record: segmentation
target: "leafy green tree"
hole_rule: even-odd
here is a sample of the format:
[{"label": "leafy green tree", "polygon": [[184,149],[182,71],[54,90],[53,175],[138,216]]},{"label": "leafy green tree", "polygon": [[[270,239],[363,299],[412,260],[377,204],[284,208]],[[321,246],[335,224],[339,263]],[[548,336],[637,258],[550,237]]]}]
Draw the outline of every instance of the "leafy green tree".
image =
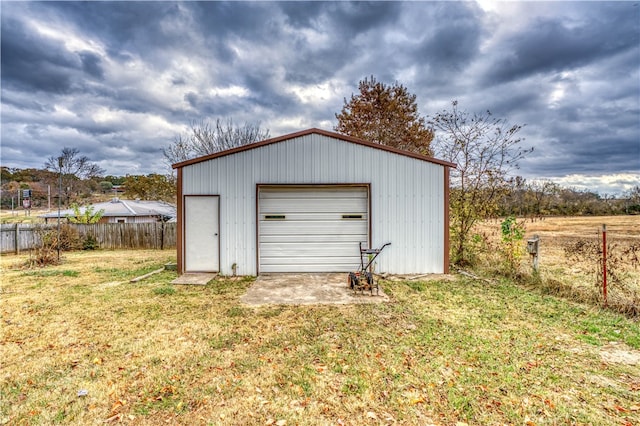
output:
[{"label": "leafy green tree", "polygon": [[105,180],[100,182],[99,183],[100,187],[102,192],[106,194],[107,193],[113,189],[113,183],[109,181]]},{"label": "leafy green tree", "polygon": [[519,125],[509,125],[505,119],[494,118],[489,111],[483,114],[472,114],[459,110],[457,101],[453,101],[451,111],[444,110],[436,114],[429,122],[436,133],[434,148],[436,156],[457,164],[457,168],[452,170],[451,175],[452,188],[450,197],[451,219],[452,257],[453,262],[461,265],[470,263],[471,258],[467,250],[472,238],[472,229],[478,221],[494,216],[499,210],[499,201],[503,200],[509,188],[510,173],[518,167],[518,161],[533,149],[522,149],[520,145],[523,139],[517,136],[523,126]]},{"label": "leafy green tree", "polygon": [[125,182],[123,181],[127,178],[124,176],[120,176],[106,175],[108,176],[104,176],[104,181],[107,181],[113,184],[114,185],[121,185]]},{"label": "leafy green tree", "polygon": [[344,99],[344,105],[340,113],[334,115],[339,122],[334,129],[340,133],[372,142],[426,155],[431,155],[430,144],[433,138],[433,132],[426,126],[424,118],[419,115],[416,100],[416,95],[410,94],[406,87],[398,83],[388,86],[371,76],[359,82],[359,94],[351,96],[350,100]]},{"label": "leafy green tree", "polygon": [[11,169],[9,168],[4,166],[0,166],[0,183],[3,184],[11,182],[13,180],[13,173]]},{"label": "leafy green tree", "polygon": [[92,205],[85,206],[82,211],[81,208],[77,203],[73,203],[71,206],[74,212],[73,215],[67,215],[67,218],[70,223],[85,224],[91,224],[98,223],[104,214],[104,210],[94,211],[95,209]]},{"label": "leafy green tree", "polygon": [[124,182],[125,192],[125,196],[129,198],[137,198],[143,200],[160,200],[175,203],[177,194],[176,179],[172,176],[168,176],[157,174],[150,174],[145,176],[141,175],[127,175]]}]

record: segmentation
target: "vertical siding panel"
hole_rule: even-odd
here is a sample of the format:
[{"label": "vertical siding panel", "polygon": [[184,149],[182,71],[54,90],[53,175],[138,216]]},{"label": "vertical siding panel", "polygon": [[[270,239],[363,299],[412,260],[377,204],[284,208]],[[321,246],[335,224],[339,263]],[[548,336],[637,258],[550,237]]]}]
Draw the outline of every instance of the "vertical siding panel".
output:
[{"label": "vertical siding panel", "polygon": [[431,268],[431,263],[429,259],[432,257],[432,246],[435,240],[438,236],[434,236],[431,231],[431,210],[432,196],[431,191],[432,187],[432,183],[430,179],[430,171],[428,167],[420,171],[420,184],[419,189],[421,192],[421,228],[423,230],[425,236],[422,242],[422,251],[421,262],[418,266],[425,268]]},{"label": "vertical siding panel", "polygon": [[419,229],[426,230],[418,241],[418,246],[420,257],[416,261],[414,268],[418,268],[423,263],[427,261],[426,253],[428,252],[428,246],[430,238],[430,234],[427,221],[427,204],[425,195],[422,189],[426,188],[427,180],[424,173],[424,169],[419,169],[416,174],[416,182],[415,187],[418,195],[417,204],[419,207],[419,216],[417,220]]},{"label": "vertical siding panel", "polygon": [[434,263],[432,259],[434,252],[434,243],[437,241],[433,232],[434,217],[432,215],[432,207],[434,194],[432,185],[430,169],[425,169],[422,174],[422,179],[425,183],[425,189],[428,190],[424,192],[423,211],[423,217],[425,217],[423,228],[425,231],[425,235],[427,239],[425,243],[424,256],[425,267],[432,269]]},{"label": "vertical siding panel", "polygon": [[[327,151],[328,157],[325,161],[331,166],[325,169],[329,174],[328,181],[335,182],[344,179],[345,165],[340,164],[338,160],[339,156],[338,152],[339,152],[337,144],[331,143],[327,143]],[[334,180],[330,180],[332,176]]]},{"label": "vertical siding panel", "polygon": [[305,137],[305,143],[302,145],[303,149],[302,155],[305,161],[304,171],[304,181],[314,183],[314,164],[316,159],[313,155],[313,151],[312,146],[317,144],[317,142],[314,143],[313,139],[313,135],[308,135],[310,136]]},{"label": "vertical siding panel", "polygon": [[402,273],[407,273],[408,270],[407,265],[410,254],[410,237],[409,233],[405,231],[408,227],[407,218],[411,211],[411,206],[406,204],[404,195],[407,183],[405,180],[405,169],[401,163],[404,163],[403,159],[398,156],[394,156],[393,163],[395,171],[394,178],[394,204],[395,214],[399,220],[395,221],[393,233],[401,236],[402,245],[401,250],[401,267]]},{"label": "vertical siding panel", "polygon": [[322,181],[322,170],[328,170],[331,176],[337,177],[335,173],[330,171],[331,167],[336,162],[329,161],[330,155],[330,144],[323,141],[319,141],[314,145],[319,149],[316,149],[315,156],[315,160],[316,167],[314,177],[314,183],[318,183]]},{"label": "vertical siding panel", "polygon": [[390,200],[388,200],[388,185],[390,185],[390,168],[383,156],[375,156],[378,172],[374,177],[371,190],[372,206],[374,221],[372,229],[372,239],[371,244],[375,246],[392,241],[392,246],[386,250],[390,251],[380,258],[380,272],[391,270],[390,265],[389,256],[394,248],[394,246],[388,225],[392,219],[389,215],[389,210]]},{"label": "vertical siding panel", "polygon": [[407,257],[407,269],[411,270],[415,270],[417,266],[417,262],[416,258],[423,252],[419,249],[419,241],[425,237],[414,232],[409,232],[412,230],[422,229],[419,220],[422,212],[419,194],[416,190],[418,176],[416,168],[406,168],[405,173],[408,185],[405,185],[404,193],[405,203],[410,206],[409,215],[407,222],[407,226],[404,227],[403,232],[407,233],[410,238],[410,251],[412,255]]}]

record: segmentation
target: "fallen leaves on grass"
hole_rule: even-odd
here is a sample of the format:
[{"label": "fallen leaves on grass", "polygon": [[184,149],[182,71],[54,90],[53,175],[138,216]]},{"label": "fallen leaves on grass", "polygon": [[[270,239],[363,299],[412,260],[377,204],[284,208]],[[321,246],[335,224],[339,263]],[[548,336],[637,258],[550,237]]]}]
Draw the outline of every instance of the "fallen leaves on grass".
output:
[{"label": "fallen leaves on grass", "polygon": [[[602,363],[595,350],[571,351],[578,343],[572,327],[577,315],[582,319],[597,318],[602,328],[609,321],[628,333],[638,328],[623,318],[608,319],[595,312],[529,293],[507,283],[489,288],[483,284],[431,281],[419,292],[400,281],[389,286],[394,302],[375,306],[296,306],[248,308],[238,302],[249,282],[216,283],[216,287],[180,288],[171,297],[157,298],[149,289],[149,285],[163,286],[172,277],[159,274],[155,284],[114,286],[91,292],[103,283],[126,278],[121,272],[93,267],[83,269],[84,288],[73,288],[58,282],[60,275],[43,276],[38,288],[18,273],[6,277],[13,292],[3,297],[4,340],[12,342],[0,391],[9,398],[2,408],[15,424],[88,423],[162,423],[217,422],[223,424],[304,424],[312,419],[320,424],[525,424],[572,423],[566,412],[591,424],[620,425],[620,419],[638,416],[638,404],[631,398],[639,386],[632,365]],[[50,392],[50,388],[75,391],[82,386],[91,390],[90,395],[64,410],[65,419],[58,419],[41,407],[58,407],[66,404],[61,392]],[[626,377],[613,387],[598,380],[584,380],[585,371],[599,371],[603,377]],[[615,396],[607,407],[597,405],[602,396]],[[143,267],[129,259],[129,268]]]}]

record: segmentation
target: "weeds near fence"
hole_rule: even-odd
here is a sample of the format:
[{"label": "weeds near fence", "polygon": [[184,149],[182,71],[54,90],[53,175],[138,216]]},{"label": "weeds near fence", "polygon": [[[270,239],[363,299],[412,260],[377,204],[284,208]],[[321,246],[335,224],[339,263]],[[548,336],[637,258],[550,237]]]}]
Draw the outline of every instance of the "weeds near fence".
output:
[{"label": "weeds near fence", "polygon": [[[607,298],[607,305],[617,311],[635,317],[640,315],[640,298],[638,285],[630,271],[638,269],[639,263],[640,244],[632,243],[626,246],[615,242],[607,242],[606,249],[607,254],[606,263],[609,296]],[[584,272],[587,276],[592,278],[592,285],[586,287],[591,294],[586,296],[590,300],[604,301],[602,295],[603,281],[603,245],[599,238],[595,239],[587,239],[583,238],[567,243],[564,248],[564,252],[567,259],[576,269]]]},{"label": "weeds near fence", "polygon": [[511,276],[517,273],[520,264],[525,251],[523,245],[523,241],[525,233],[525,228],[524,221],[519,222],[515,216],[509,216],[501,222],[501,240],[499,248],[502,259],[505,275]]},{"label": "weeds near fence", "polygon": [[81,247],[81,240],[77,230],[67,225],[62,225],[59,232],[54,228],[42,226],[35,226],[34,231],[35,239],[33,248],[29,257],[28,262],[29,267],[39,266],[40,267],[57,264],[60,260],[58,255],[59,251],[66,251],[75,250]]},{"label": "weeds near fence", "polygon": [[516,279],[522,277],[521,265],[525,250],[523,243],[525,232],[525,226],[524,221],[519,221],[512,215],[501,221],[497,230],[493,224],[491,229],[477,229],[471,240],[467,253],[471,262],[469,266],[477,272],[490,275]]},{"label": "weeds near fence", "polygon": [[35,231],[36,238],[39,240],[35,245],[27,262],[29,267],[39,266],[40,267],[50,265],[57,264],[59,260],[58,255],[58,247],[60,245],[57,232],[53,230],[38,227]]}]

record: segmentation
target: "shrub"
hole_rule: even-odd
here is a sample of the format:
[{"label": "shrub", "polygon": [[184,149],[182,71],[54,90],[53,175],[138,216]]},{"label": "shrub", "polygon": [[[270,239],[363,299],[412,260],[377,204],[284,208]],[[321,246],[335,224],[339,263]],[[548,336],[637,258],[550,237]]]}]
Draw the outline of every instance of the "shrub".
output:
[{"label": "shrub", "polygon": [[58,249],[64,251],[77,250],[82,246],[80,237],[78,231],[74,228],[65,224],[60,227],[60,234],[56,228],[52,228],[40,226],[35,227],[34,232],[37,243],[35,245],[33,251],[33,255],[29,260],[29,266],[43,266],[55,264],[59,263],[58,254]]},{"label": "shrub", "polygon": [[524,253],[523,242],[525,231],[524,222],[518,222],[515,216],[509,216],[502,221],[501,226],[501,237],[500,250],[505,274],[510,276],[514,275],[517,271]]},{"label": "shrub", "polygon": [[82,249],[85,250],[94,250],[98,248],[99,248],[98,242],[97,242],[96,238],[92,235],[87,235],[84,239],[82,243]]},{"label": "shrub", "polygon": [[33,255],[29,260],[29,266],[43,266],[57,264],[59,260],[58,257],[58,235],[57,230],[48,229],[40,227],[36,227],[34,232],[39,243],[34,246]]},{"label": "shrub", "polygon": [[61,225],[60,234],[60,249],[64,251],[68,251],[77,250],[82,247],[82,241],[79,233],[76,228],[71,226],[67,224]]}]

